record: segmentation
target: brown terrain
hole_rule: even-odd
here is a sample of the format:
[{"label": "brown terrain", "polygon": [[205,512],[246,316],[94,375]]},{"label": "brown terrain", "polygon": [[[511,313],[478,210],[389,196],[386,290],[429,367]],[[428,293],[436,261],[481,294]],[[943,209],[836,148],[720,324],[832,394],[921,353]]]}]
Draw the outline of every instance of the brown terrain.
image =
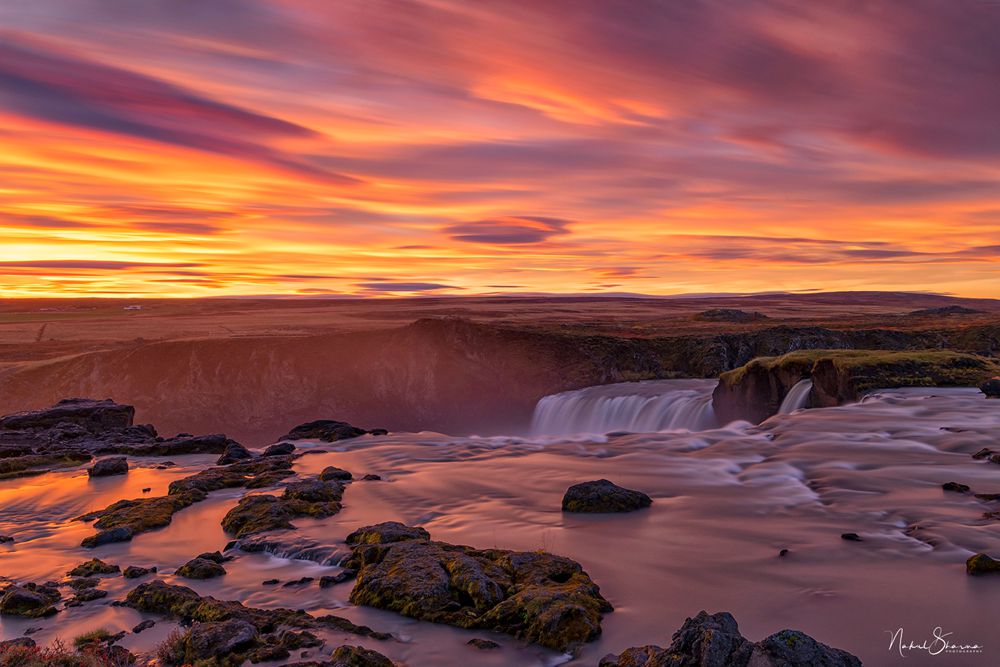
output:
[{"label": "brown terrain", "polygon": [[0,302],[0,414],[46,406],[69,396],[108,398],[137,406],[137,422],[155,422],[167,436],[177,431],[222,432],[251,444],[265,444],[305,419],[333,418],[365,426],[414,431],[431,430],[457,434],[523,431],[537,399],[546,394],[606,382],[673,377],[715,377],[758,356],[783,354],[798,349],[951,349],[991,356],[1000,355],[1000,301],[905,293],[858,292],[657,298],[635,297],[506,297],[397,299],[9,300]]}]

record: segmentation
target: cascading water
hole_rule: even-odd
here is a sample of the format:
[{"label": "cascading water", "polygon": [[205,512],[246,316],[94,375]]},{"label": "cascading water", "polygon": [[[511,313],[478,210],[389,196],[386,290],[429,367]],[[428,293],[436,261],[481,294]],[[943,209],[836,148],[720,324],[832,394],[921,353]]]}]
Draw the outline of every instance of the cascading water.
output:
[{"label": "cascading water", "polygon": [[813,385],[812,379],[803,379],[793,386],[783,400],[778,412],[778,414],[789,414],[799,409],[806,407]]},{"label": "cascading water", "polygon": [[679,430],[695,431],[713,428],[718,425],[712,406],[712,393],[717,383],[713,380],[663,380],[602,385],[546,396],[537,403],[532,422],[532,434],[537,435],[559,435],[579,433],[605,433],[613,431],[652,432]]}]

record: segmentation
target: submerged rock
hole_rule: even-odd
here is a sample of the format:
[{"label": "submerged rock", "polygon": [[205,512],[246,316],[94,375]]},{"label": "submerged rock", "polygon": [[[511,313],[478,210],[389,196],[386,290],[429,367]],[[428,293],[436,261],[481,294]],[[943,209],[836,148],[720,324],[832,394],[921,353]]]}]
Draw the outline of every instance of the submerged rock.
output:
[{"label": "submerged rock", "polygon": [[330,442],[357,437],[369,433],[364,429],[359,428],[347,423],[333,420],[316,420],[296,426],[280,440],[317,439],[326,442]]},{"label": "submerged rock", "polygon": [[515,552],[496,549],[482,550],[432,541],[422,529],[388,523],[362,528],[347,539],[355,545],[352,554],[342,565],[359,573],[350,597],[352,603],[390,610],[418,619],[470,628],[491,629],[562,651],[570,650],[600,635],[601,614],[612,611],[612,607],[600,594],[599,588],[575,561],[546,553]]},{"label": "submerged rock", "polygon": [[562,501],[562,510],[568,512],[591,513],[605,513],[628,512],[648,507],[652,504],[651,498],[644,493],[621,487],[605,479],[601,479],[572,485],[566,492]]},{"label": "submerged rock", "polygon": [[480,638],[473,638],[466,642],[466,644],[475,648],[482,650],[492,650],[501,648],[501,645],[494,641]]},{"label": "submerged rock", "polygon": [[737,623],[731,614],[724,612],[709,615],[703,611],[696,616],[687,619],[679,630],[674,633],[670,647],[666,649],[651,645],[628,649],[618,656],[610,655],[600,660],[599,667],[861,667],[861,660],[845,651],[827,646],[800,632],[793,630],[782,630],[757,643],[750,642],[740,634]]},{"label": "submerged rock", "polygon": [[123,576],[127,579],[139,578],[140,577],[157,572],[157,568],[155,566],[151,567],[127,566],[123,572]]},{"label": "submerged rock", "polygon": [[970,491],[970,487],[967,485],[955,482],[947,482],[941,485],[944,491],[948,491],[960,493],[967,493]]},{"label": "submerged rock", "polygon": [[90,477],[97,477],[118,475],[122,475],[128,472],[129,468],[126,456],[114,456],[97,460],[93,466],[87,470]]}]

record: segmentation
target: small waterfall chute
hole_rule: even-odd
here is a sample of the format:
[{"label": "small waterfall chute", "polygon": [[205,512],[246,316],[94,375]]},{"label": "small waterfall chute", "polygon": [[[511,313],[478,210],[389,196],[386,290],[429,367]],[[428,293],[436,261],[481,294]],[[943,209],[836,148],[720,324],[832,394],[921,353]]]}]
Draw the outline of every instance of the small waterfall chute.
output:
[{"label": "small waterfall chute", "polygon": [[811,379],[803,379],[794,385],[785,396],[779,409],[778,414],[789,414],[795,411],[806,407],[813,387],[813,383]]},{"label": "small waterfall chute", "polygon": [[712,392],[717,382],[701,380],[665,380],[658,381],[623,383],[590,387],[543,397],[536,406],[532,422],[532,434],[537,435],[561,435],[581,433],[605,433],[613,431],[654,432],[677,430],[698,431],[718,426],[712,405]]}]

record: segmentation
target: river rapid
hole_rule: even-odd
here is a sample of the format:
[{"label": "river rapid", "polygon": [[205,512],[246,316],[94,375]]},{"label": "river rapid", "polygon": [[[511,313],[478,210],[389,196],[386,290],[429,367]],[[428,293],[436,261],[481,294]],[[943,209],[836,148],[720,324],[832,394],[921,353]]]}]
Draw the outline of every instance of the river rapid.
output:
[{"label": "river rapid", "polygon": [[[665,646],[685,618],[701,610],[733,612],[745,637],[755,641],[788,626],[859,656],[866,665],[1000,665],[1000,639],[993,611],[1000,607],[1000,577],[968,577],[963,562],[976,551],[1000,556],[1000,521],[983,517],[1000,505],[940,488],[949,480],[966,484],[976,493],[1000,493],[1000,466],[969,456],[985,446],[1000,449],[1000,403],[972,389],[915,389],[880,391],[858,404],[780,414],[757,426],[739,422],[720,427],[703,408],[714,382],[667,381],[614,386],[542,399],[531,435],[500,437],[451,436],[434,433],[400,433],[332,443],[301,441],[294,471],[308,477],[333,464],[359,476],[376,472],[383,481],[355,481],[346,487],[343,512],[326,519],[299,519],[290,537],[326,548],[307,552],[312,560],[233,551],[226,576],[202,582],[173,577],[174,570],[197,553],[224,548],[229,541],[219,522],[246,490],[224,490],[176,514],[170,527],[90,551],[78,545],[94,529],[72,518],[120,499],[164,494],[169,483],[212,464],[216,456],[173,456],[177,468],[156,469],[159,458],[132,459],[126,476],[89,479],[83,468],[0,482],[0,532],[17,540],[0,548],[0,575],[19,582],[59,579],[73,566],[94,556],[119,565],[157,565],[164,580],[252,606],[301,608],[314,613],[332,612],[397,636],[384,642],[327,632],[328,648],[345,643],[366,645],[410,667],[596,665],[602,656],[645,643]],[[321,590],[314,581],[302,586],[265,586],[260,582],[336,574],[336,554],[345,553],[344,537],[359,526],[390,520],[425,527],[435,539],[479,547],[549,551],[578,560],[617,610],[604,617],[602,637],[573,657],[494,634],[426,623],[347,603],[352,581]],[[138,582],[113,576],[102,583],[109,596],[39,621],[0,616],[0,634],[4,640],[32,631],[35,641],[68,640],[91,629],[129,630],[146,616],[112,604]],[[568,485],[600,477],[648,493],[655,501],[650,509],[619,515],[564,515],[559,504]],[[904,643],[931,641],[938,626],[952,643],[982,646],[981,652],[931,654],[935,650],[890,648],[891,637],[901,629]],[[120,642],[134,652],[151,651],[176,625],[151,615],[157,626]],[[473,636],[500,642],[500,651],[479,651],[465,644]],[[848,531],[859,534],[861,542],[841,539]]]}]

